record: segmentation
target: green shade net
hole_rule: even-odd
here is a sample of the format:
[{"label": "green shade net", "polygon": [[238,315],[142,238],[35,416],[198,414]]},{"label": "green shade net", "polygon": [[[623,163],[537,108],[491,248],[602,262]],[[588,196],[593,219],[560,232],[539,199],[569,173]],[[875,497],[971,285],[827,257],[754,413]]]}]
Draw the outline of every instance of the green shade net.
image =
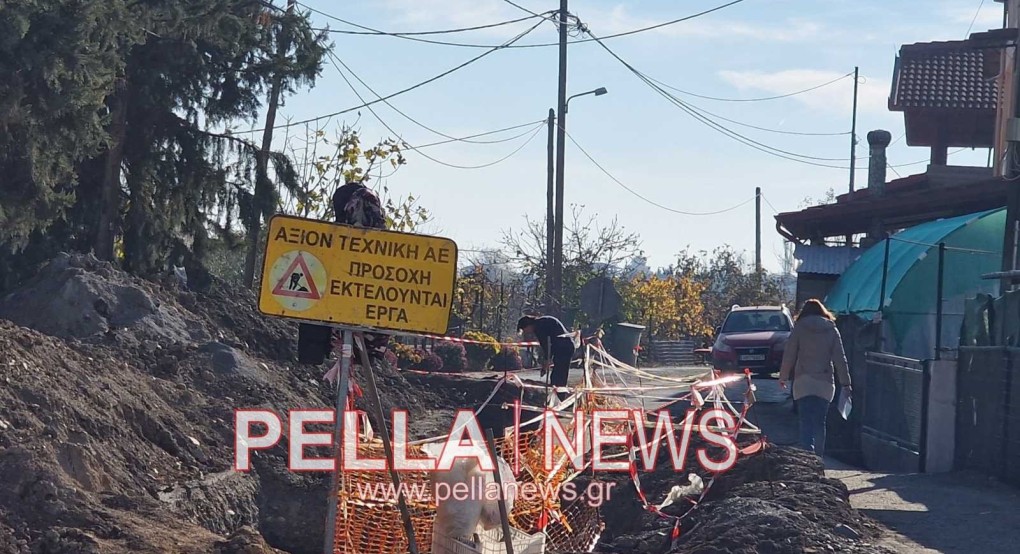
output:
[{"label": "green shade net", "polygon": [[982,279],[982,275],[1001,270],[1006,210],[1001,209],[926,223],[900,232],[889,241],[889,259],[884,302],[880,300],[886,243],[880,242],[869,249],[842,275],[825,300],[827,308],[840,315],[852,314],[869,321],[881,309],[883,322],[884,351],[902,356],[923,359],[934,356],[937,304],[939,242],[947,245],[944,262],[942,347],[955,348],[958,344],[966,300],[980,294],[998,294],[998,281]]}]

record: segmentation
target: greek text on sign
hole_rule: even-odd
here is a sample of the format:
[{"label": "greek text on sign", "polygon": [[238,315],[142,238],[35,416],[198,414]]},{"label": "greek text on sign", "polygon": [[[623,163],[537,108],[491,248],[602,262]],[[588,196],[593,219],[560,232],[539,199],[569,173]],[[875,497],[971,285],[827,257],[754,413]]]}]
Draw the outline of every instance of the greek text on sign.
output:
[{"label": "greek text on sign", "polygon": [[332,324],[414,332],[445,333],[449,324],[457,262],[457,245],[449,239],[353,227],[287,216],[277,215],[270,221],[258,308],[264,314]]}]

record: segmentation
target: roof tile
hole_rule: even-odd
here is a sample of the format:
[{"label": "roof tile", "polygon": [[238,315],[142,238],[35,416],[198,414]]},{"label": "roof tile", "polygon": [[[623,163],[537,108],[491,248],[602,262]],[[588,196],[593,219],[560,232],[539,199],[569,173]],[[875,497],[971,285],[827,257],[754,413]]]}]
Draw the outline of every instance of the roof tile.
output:
[{"label": "roof tile", "polygon": [[904,46],[901,50],[890,105],[893,109],[920,108],[985,110],[996,110],[998,94],[997,80],[984,77],[984,62],[985,50],[973,48],[962,41],[938,43],[923,43]]}]

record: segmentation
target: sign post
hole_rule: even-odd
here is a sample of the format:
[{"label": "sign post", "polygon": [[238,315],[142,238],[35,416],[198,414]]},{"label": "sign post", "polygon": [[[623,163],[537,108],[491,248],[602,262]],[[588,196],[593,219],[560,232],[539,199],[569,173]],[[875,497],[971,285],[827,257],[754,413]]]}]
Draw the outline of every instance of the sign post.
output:
[{"label": "sign post", "polygon": [[343,331],[341,357],[340,362],[341,366],[335,408],[336,417],[334,431],[334,452],[333,459],[338,463],[331,477],[330,497],[327,508],[327,519],[325,523],[326,539],[324,546],[324,554],[333,554],[335,550],[336,534],[337,507],[341,483],[340,474],[343,428],[343,414],[348,400],[353,352],[352,333],[348,331]]},{"label": "sign post", "polygon": [[[326,526],[325,552],[331,554],[335,549],[337,507],[339,496],[341,447],[343,434],[343,414],[346,407],[355,341],[361,351],[361,362],[368,374],[369,400],[380,424],[391,477],[395,485],[399,485],[399,477],[394,470],[392,448],[388,441],[389,432],[375,385],[374,376],[364,342],[355,332],[385,330],[437,334],[446,334],[449,323],[455,284],[458,251],[455,243],[450,239],[347,226],[277,214],[270,220],[259,295],[259,311],[266,315],[331,326],[343,330],[343,348],[341,354],[340,387],[337,393],[334,437],[335,459],[338,463],[332,482]],[[417,554],[417,545],[406,501],[401,494],[398,502],[411,553]]]}]

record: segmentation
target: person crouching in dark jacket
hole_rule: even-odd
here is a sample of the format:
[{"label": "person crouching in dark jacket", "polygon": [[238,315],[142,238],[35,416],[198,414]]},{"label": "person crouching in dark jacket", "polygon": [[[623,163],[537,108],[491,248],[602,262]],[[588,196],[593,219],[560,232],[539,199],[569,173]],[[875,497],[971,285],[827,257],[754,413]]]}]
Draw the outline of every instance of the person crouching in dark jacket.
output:
[{"label": "person crouching in dark jacket", "polygon": [[[524,316],[519,320],[517,328],[527,338],[538,342],[543,355],[542,377],[551,369],[550,384],[555,387],[567,387],[570,364],[576,349],[573,339],[569,336],[563,336],[569,334],[564,325],[556,318],[552,316],[535,317],[531,316]],[[564,393],[556,393],[561,401],[566,399],[568,395]]]}]

